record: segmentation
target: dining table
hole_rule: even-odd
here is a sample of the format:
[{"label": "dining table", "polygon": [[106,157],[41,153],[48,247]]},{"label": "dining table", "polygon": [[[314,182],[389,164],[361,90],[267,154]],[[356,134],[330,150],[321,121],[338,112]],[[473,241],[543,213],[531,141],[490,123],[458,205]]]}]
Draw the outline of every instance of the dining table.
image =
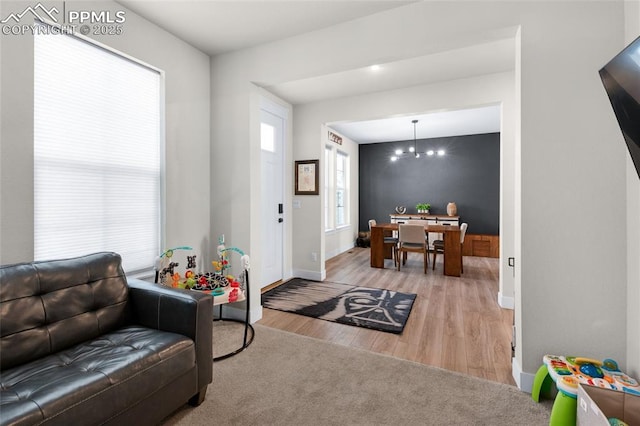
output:
[{"label": "dining table", "polygon": [[[462,256],[462,250],[460,240],[460,227],[456,225],[425,224],[425,233],[438,233],[443,234],[444,248],[444,275],[459,277],[461,274]],[[399,229],[399,223],[378,223],[371,227],[370,244],[370,266],[377,268],[384,268],[384,259],[393,259],[392,248],[388,245],[384,245],[384,238],[385,234],[390,234]]]}]

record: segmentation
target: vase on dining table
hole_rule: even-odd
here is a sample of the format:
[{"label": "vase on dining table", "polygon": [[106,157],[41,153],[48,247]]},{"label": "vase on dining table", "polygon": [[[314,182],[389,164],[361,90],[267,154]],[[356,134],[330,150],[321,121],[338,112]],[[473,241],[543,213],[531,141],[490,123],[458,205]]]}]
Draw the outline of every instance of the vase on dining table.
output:
[{"label": "vase on dining table", "polygon": [[457,213],[457,206],[455,202],[448,202],[446,210],[448,215],[451,216],[455,216]]}]

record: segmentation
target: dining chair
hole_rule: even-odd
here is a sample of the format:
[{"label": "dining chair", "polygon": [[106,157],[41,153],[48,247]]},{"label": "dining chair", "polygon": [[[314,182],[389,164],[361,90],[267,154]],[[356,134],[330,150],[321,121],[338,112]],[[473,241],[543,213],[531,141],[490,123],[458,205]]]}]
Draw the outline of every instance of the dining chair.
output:
[{"label": "dining chair", "polygon": [[428,257],[428,247],[426,242],[424,225],[422,224],[417,225],[413,224],[399,224],[399,230],[397,262],[397,270],[400,271],[402,261],[401,260],[401,256],[406,262],[406,254],[409,252],[419,252],[423,253],[424,271],[425,275],[427,273]]},{"label": "dining chair", "polygon": [[436,234],[437,236],[432,242],[431,244],[432,250],[431,250],[434,254],[433,260],[434,258],[432,269],[435,270],[435,255],[437,251],[443,252],[444,242],[444,233],[441,232]]},{"label": "dining chair", "polygon": [[[424,227],[426,224],[427,226],[427,221],[425,220],[408,220],[404,223],[414,225],[420,225]],[[427,232],[425,232],[425,239],[427,246],[428,249],[429,247],[429,233]]]},{"label": "dining chair", "polygon": [[[397,252],[398,238],[388,235],[383,236],[383,245],[391,245],[393,258],[395,267],[398,261]],[[368,222],[369,228],[370,234],[373,228],[377,223],[375,219],[371,219]]]},{"label": "dining chair", "polygon": [[[433,243],[433,264],[432,269],[435,270],[436,257],[438,252],[444,253],[444,240],[435,240]],[[462,246],[464,242],[466,232],[468,227],[468,223],[462,223],[460,226],[460,236],[461,252],[462,250]],[[462,254],[461,257],[461,273],[463,273],[463,267]]]}]

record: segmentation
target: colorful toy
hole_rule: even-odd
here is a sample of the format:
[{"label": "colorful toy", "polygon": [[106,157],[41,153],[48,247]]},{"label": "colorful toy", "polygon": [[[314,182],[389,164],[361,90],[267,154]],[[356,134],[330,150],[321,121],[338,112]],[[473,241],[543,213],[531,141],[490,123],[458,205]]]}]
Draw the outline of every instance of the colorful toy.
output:
[{"label": "colorful toy", "polygon": [[178,273],[174,273],[172,276],[172,287],[174,288],[178,288],[180,283],[180,274]]},{"label": "colorful toy", "polygon": [[230,292],[228,297],[229,303],[232,303],[237,301],[239,296],[238,288],[233,288]]},{"label": "colorful toy", "polygon": [[184,282],[184,288],[186,289],[190,289],[196,286],[196,280],[192,277],[188,277]]},{"label": "colorful toy", "polygon": [[609,418],[608,421],[610,425],[611,426],[629,426],[627,423],[617,418]]},{"label": "colorful toy", "polygon": [[[212,294],[214,298],[214,305],[229,303],[245,300],[245,288],[249,266],[249,257],[240,249],[233,247],[226,248],[221,237],[218,241],[217,252],[218,259],[211,262],[214,272],[198,273],[194,271],[197,267],[196,262],[196,255],[186,255],[186,262],[187,269],[182,277],[176,269],[184,259],[178,262],[175,255],[175,251],[182,250],[193,250],[187,246],[176,247],[165,250],[156,260],[156,282],[176,288],[195,290]],[[231,266],[229,255],[235,252],[241,256],[241,263],[243,270],[238,279],[230,273]]]},{"label": "colorful toy", "polygon": [[[175,270],[181,263],[174,261],[173,257],[176,250],[192,250],[192,248],[187,246],[181,246],[172,248],[166,250],[157,257],[155,263],[155,282],[167,285],[170,278],[172,281]],[[192,256],[188,256],[188,268],[195,268],[195,261],[196,255]],[[173,287],[173,280],[171,284]]]},{"label": "colorful toy", "polygon": [[[249,257],[240,249],[233,247],[227,248],[223,243],[221,237],[218,242],[217,251],[218,259],[211,262],[214,272],[198,273],[188,270],[185,274],[186,280],[181,284],[186,288],[209,293],[214,296],[214,305],[229,303],[245,300],[245,279],[249,266]],[[243,269],[239,279],[229,273],[231,266],[228,255],[235,252],[241,255],[241,262]],[[192,257],[188,257],[189,263]]]},{"label": "colorful toy", "polygon": [[620,371],[616,362],[610,359],[602,361],[581,357],[570,357],[551,355],[544,355],[543,360],[543,365],[539,368],[534,380],[532,391],[532,398],[539,403],[540,393],[550,393],[552,382],[558,390],[551,414],[550,426],[576,424],[576,402],[578,386],[580,383],[633,394],[640,395],[640,384],[634,379]]}]

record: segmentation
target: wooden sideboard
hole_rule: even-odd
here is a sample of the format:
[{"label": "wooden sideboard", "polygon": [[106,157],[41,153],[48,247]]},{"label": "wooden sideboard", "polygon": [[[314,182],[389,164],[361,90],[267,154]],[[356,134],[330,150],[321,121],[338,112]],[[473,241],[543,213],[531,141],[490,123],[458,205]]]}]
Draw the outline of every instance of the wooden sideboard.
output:
[{"label": "wooden sideboard", "polygon": [[437,215],[423,214],[415,213],[417,214],[390,214],[390,219],[391,223],[401,223],[407,220],[427,220],[428,224],[446,224],[459,226],[459,222],[460,216]]},{"label": "wooden sideboard", "polygon": [[[404,223],[408,220],[425,220],[427,225],[448,225],[459,226],[460,216],[437,215],[421,214],[417,213],[415,214],[390,214],[390,219],[391,223]],[[429,249],[433,249],[433,245],[432,242],[437,239],[442,239],[443,235],[440,233],[429,232]]]},{"label": "wooden sideboard", "polygon": [[499,253],[500,237],[497,235],[492,235],[474,234],[466,233],[465,239],[462,250],[464,256],[475,256],[484,257],[499,258]]}]

